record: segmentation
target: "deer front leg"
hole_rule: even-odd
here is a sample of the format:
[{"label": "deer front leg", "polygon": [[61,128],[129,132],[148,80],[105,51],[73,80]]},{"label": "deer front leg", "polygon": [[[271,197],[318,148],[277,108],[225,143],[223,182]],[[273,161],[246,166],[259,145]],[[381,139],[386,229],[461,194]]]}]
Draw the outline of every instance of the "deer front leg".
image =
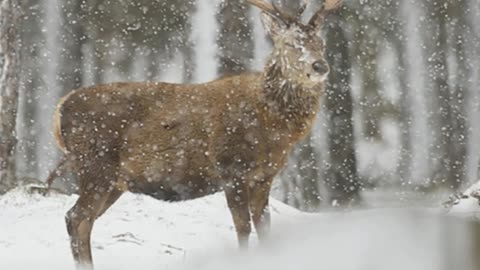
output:
[{"label": "deer front leg", "polygon": [[248,247],[249,236],[251,231],[249,206],[248,199],[248,189],[246,185],[244,180],[238,182],[234,182],[233,186],[225,189],[226,200],[231,213],[235,227],[240,248],[244,249]]},{"label": "deer front leg", "polygon": [[[84,193],[79,198],[76,203],[67,213],[66,217],[65,217],[68,233],[70,237],[71,250],[77,267],[77,269],[93,269],[91,249],[90,242],[91,232],[96,216],[94,209],[89,205],[93,200],[93,196],[89,196]],[[97,203],[94,203],[93,208],[98,208]]]},{"label": "deer front leg", "polygon": [[268,237],[270,229],[270,225],[271,221],[269,207],[268,209],[269,199],[269,194],[271,186],[272,179],[261,182],[254,182],[250,185],[249,200],[250,209],[252,216],[253,221],[258,237],[260,241],[264,241]]}]

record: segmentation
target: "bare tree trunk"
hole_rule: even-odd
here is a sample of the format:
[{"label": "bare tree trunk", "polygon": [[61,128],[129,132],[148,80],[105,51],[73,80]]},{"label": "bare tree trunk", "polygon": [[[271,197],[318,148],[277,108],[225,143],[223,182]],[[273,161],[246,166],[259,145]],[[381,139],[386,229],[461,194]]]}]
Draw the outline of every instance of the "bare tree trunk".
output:
[{"label": "bare tree trunk", "polygon": [[106,56],[104,52],[105,52],[105,47],[104,45],[99,43],[100,42],[94,42],[94,43],[90,45],[93,47],[93,63],[92,67],[93,71],[93,84],[98,84],[105,83],[105,65],[106,59],[105,61]]},{"label": "bare tree trunk", "polygon": [[297,209],[301,209],[302,205],[298,195],[298,186],[295,175],[296,171],[290,164],[294,164],[293,160],[295,159],[294,155],[290,154],[288,162],[289,164],[281,173],[280,177],[281,183],[282,197],[281,201]]},{"label": "bare tree trunk", "polygon": [[319,181],[322,180],[318,167],[318,159],[312,140],[312,134],[309,134],[304,140],[296,145],[289,156],[287,167],[281,172],[280,178],[282,179],[282,189],[284,202],[301,210],[306,211],[316,211],[320,207],[321,201],[319,186],[320,186]]},{"label": "bare tree trunk", "polygon": [[427,51],[426,53],[428,65],[427,67],[432,95],[435,101],[433,105],[438,108],[431,117],[433,124],[432,143],[431,147],[432,173],[432,184],[435,185],[445,186],[456,190],[460,184],[457,177],[452,178],[451,171],[456,166],[452,158],[451,139],[454,132],[451,120],[452,116],[451,100],[456,98],[452,96],[449,81],[447,54],[448,50],[447,31],[447,10],[444,1],[431,1],[427,7],[427,30],[430,34],[430,38],[427,42]]},{"label": "bare tree trunk", "polygon": [[27,177],[38,179],[38,167],[37,144],[39,137],[39,133],[37,117],[38,113],[38,102],[35,94],[44,86],[41,76],[42,64],[40,58],[41,45],[43,41],[43,36],[41,31],[42,25],[41,21],[43,15],[35,2],[26,1],[21,8],[30,14],[22,18],[21,40],[22,44],[21,49],[21,58],[20,62],[22,63],[19,82],[19,112],[17,127],[18,134],[17,159],[17,173],[20,178]]},{"label": "bare tree trunk", "polygon": [[457,65],[456,74],[456,83],[451,94],[450,101],[451,117],[450,121],[452,129],[449,139],[448,150],[451,166],[448,179],[452,188],[457,189],[466,179],[466,161],[468,136],[467,123],[467,107],[466,100],[468,100],[468,81],[472,73],[466,59],[466,47],[468,42],[466,37],[471,36],[471,28],[466,18],[465,10],[468,3],[464,0],[455,0],[450,6],[452,17],[456,22],[453,28],[452,39],[454,46],[454,51]]},{"label": "bare tree trunk", "polygon": [[181,52],[182,50],[183,60],[183,65],[184,75],[183,82],[186,83],[191,83],[193,79],[194,71],[196,67],[195,66],[193,45],[189,40],[189,34],[187,34],[184,38],[184,43],[183,41]]},{"label": "bare tree trunk", "polygon": [[254,54],[254,45],[251,32],[251,23],[248,17],[249,11],[248,13],[249,8],[244,0],[225,0],[220,8],[217,19],[220,27],[219,35],[217,39],[219,50],[219,74],[233,74],[248,70],[252,58]]},{"label": "bare tree trunk", "polygon": [[320,193],[319,188],[319,182],[321,179],[318,168],[318,161],[317,154],[313,145],[312,134],[309,134],[302,143],[297,146],[295,150],[299,151],[298,156],[296,161],[297,165],[300,183],[300,190],[302,194],[303,201],[302,203],[303,205],[302,210],[310,211],[314,211],[318,209],[320,205],[321,201]]},{"label": "bare tree trunk", "polygon": [[[441,184],[449,185],[451,188],[456,189],[459,185],[455,179],[450,179],[450,172],[454,164],[452,162],[450,153],[450,141],[453,131],[453,127],[451,123],[452,115],[451,107],[450,103],[452,98],[448,81],[448,68],[447,53],[448,49],[446,27],[446,10],[442,7],[435,7],[438,24],[438,31],[437,39],[434,46],[437,56],[433,59],[431,68],[435,69],[433,78],[434,82],[434,91],[436,91],[436,96],[440,111],[438,116],[440,125],[437,128],[440,135],[440,142],[437,146],[440,150],[439,161],[434,180]],[[437,6],[444,6],[439,1]]]},{"label": "bare tree trunk", "polygon": [[358,180],[355,151],[355,142],[353,128],[353,103],[351,93],[351,61],[348,46],[348,40],[342,26],[340,19],[345,8],[344,6],[337,16],[330,16],[327,27],[327,59],[331,67],[331,71],[327,88],[327,95],[325,99],[329,125],[328,132],[329,162],[327,167],[325,181],[330,194],[330,200],[333,205],[347,206],[359,203],[360,199],[360,191],[361,185]]},{"label": "bare tree trunk", "polygon": [[19,57],[17,28],[19,27],[19,6],[16,0],[2,0],[0,3],[0,94],[0,194],[4,193],[16,185],[16,168],[15,163],[16,141],[16,120],[18,101],[18,61]]},{"label": "bare tree trunk", "polygon": [[58,74],[60,87],[62,96],[72,90],[82,86],[83,64],[83,59],[82,46],[86,37],[84,29],[82,25],[84,14],[82,7],[83,0],[69,0],[71,1],[66,1],[61,4],[62,32],[60,45],[61,44],[63,48],[60,54],[59,72]]},{"label": "bare tree trunk", "polygon": [[[469,36],[471,48],[471,56],[468,56],[468,60],[467,62],[473,70],[476,70],[477,76],[473,75],[472,82],[472,92],[473,107],[472,120],[478,119],[480,115],[479,113],[480,103],[477,102],[480,100],[480,93],[478,90],[478,85],[480,82],[480,76],[478,76],[479,70],[474,68],[480,66],[480,32],[478,27],[480,20],[480,16],[471,16],[470,19],[472,30],[467,34],[471,35]],[[469,6],[471,13],[476,15],[480,14],[480,6],[475,4],[473,1]],[[474,176],[474,181],[480,178],[480,158],[475,165],[471,164],[474,166],[476,165],[476,173]],[[475,145],[475,140],[479,140],[478,136],[471,136],[470,140],[472,141],[471,145]],[[472,130],[472,135],[477,135],[478,133]],[[478,261],[480,266],[480,255]],[[474,151],[477,151],[477,155],[479,154],[476,148]],[[480,241],[479,243],[479,252],[480,250]],[[471,155],[474,157],[476,155]]]},{"label": "bare tree trunk", "polygon": [[378,38],[367,29],[365,23],[359,20],[357,24],[357,32],[356,37],[359,39],[354,43],[357,45],[356,54],[359,60],[360,67],[362,98],[361,107],[363,134],[364,137],[369,140],[378,141],[382,139],[380,128],[380,122],[383,117],[382,112],[383,102],[379,92],[379,84],[377,72],[377,63],[378,59],[377,54],[378,49],[377,40]]},{"label": "bare tree trunk", "polygon": [[413,119],[411,106],[413,101],[411,95],[411,85],[409,82],[408,69],[408,46],[407,42],[408,30],[405,26],[405,23],[402,19],[402,12],[401,3],[400,2],[393,13],[398,18],[394,21],[392,29],[394,30],[390,32],[390,37],[393,41],[393,45],[398,65],[397,71],[400,88],[399,113],[399,126],[401,134],[401,143],[398,163],[397,164],[397,171],[400,183],[405,183],[410,180],[413,156],[412,141],[412,125]]},{"label": "bare tree trunk", "polygon": [[406,55],[407,53],[405,41],[398,41],[395,46],[398,62],[399,81],[401,90],[400,97],[400,118],[401,140],[401,147],[399,155],[399,160],[397,166],[397,171],[399,175],[400,181],[402,183],[409,180],[413,155],[411,137],[412,123],[413,119],[412,118],[410,94],[411,89],[408,82],[407,69],[407,62]]},{"label": "bare tree trunk", "polygon": [[151,49],[149,56],[147,56],[147,80],[152,81],[156,81],[160,74],[160,67],[159,69],[160,64],[159,62],[161,54],[156,50],[155,49]]}]

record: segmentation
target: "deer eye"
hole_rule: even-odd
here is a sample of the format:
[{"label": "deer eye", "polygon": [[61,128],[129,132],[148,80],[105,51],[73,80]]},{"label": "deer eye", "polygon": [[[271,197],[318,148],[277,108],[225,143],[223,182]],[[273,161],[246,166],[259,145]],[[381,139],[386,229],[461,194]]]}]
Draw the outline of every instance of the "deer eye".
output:
[{"label": "deer eye", "polygon": [[319,61],[315,61],[312,65],[313,70],[318,73],[323,75],[329,72],[329,68],[326,62],[321,60],[317,60]]}]

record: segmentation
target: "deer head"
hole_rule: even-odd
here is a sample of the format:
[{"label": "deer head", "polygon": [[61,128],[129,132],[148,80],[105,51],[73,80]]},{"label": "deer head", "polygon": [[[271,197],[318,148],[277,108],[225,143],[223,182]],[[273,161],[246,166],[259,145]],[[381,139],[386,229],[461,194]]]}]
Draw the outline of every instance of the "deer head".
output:
[{"label": "deer head", "polygon": [[311,88],[325,81],[329,72],[329,67],[324,57],[325,43],[320,35],[320,31],[326,14],[340,5],[341,0],[326,0],[322,6],[312,17],[307,24],[301,21],[301,16],[306,7],[305,0],[296,15],[292,15],[274,5],[258,0],[246,0],[251,4],[256,6],[262,10],[262,21],[267,32],[273,42],[273,50],[267,63],[266,70],[271,69],[273,65],[289,83],[294,84],[303,88]]}]

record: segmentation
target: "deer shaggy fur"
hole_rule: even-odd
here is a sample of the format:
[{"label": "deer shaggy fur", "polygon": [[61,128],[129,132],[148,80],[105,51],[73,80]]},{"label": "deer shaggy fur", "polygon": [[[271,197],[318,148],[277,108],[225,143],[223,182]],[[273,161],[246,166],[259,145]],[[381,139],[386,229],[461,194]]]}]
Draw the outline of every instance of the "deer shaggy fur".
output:
[{"label": "deer shaggy fur", "polygon": [[324,59],[323,41],[318,34],[324,14],[329,8],[324,8],[315,14],[308,24],[302,24],[299,19],[288,15],[276,7],[259,1],[248,0],[263,10],[263,23],[275,45],[263,72],[241,74],[202,84],[173,84],[157,82],[119,83],[100,85],[75,90],[60,100],[55,113],[53,133],[59,148],[65,153],[65,159],[76,174],[79,182],[79,198],[66,217],[73,255],[78,265],[88,267],[92,265],[90,237],[94,221],[103,213],[126,191],[146,194],[165,201],[178,201],[196,198],[224,190],[234,222],[240,246],[247,246],[252,220],[261,240],[266,237],[270,223],[268,208],[269,193],[273,178],[282,167],[292,146],[308,133],[318,109],[329,67]]}]

